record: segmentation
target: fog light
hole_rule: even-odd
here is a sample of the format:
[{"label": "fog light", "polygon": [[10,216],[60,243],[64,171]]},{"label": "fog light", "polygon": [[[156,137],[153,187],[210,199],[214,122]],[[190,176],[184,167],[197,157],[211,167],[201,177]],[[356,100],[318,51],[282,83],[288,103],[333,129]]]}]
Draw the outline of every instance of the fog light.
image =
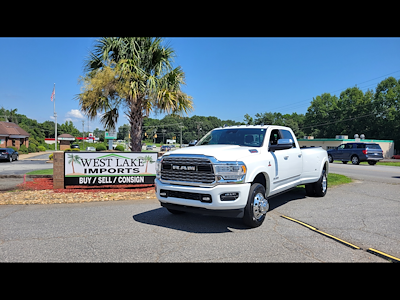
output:
[{"label": "fog light", "polygon": [[163,190],[160,190],[160,196],[163,197],[167,197],[167,192]]},{"label": "fog light", "polygon": [[210,195],[201,195],[201,202],[206,202],[211,203],[212,201],[212,199]]},{"label": "fog light", "polygon": [[220,195],[221,202],[222,201],[233,201],[237,199],[238,199],[239,195],[239,193],[237,192],[232,192],[230,193],[225,193]]}]

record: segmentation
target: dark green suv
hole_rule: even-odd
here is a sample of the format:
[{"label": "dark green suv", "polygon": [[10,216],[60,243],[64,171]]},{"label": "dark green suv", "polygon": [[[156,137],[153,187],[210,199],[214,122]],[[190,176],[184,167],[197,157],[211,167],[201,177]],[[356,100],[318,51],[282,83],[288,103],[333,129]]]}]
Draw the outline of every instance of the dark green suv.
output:
[{"label": "dark green suv", "polygon": [[331,164],[335,160],[341,161],[345,164],[349,161],[356,165],[363,161],[367,161],[371,165],[375,165],[377,161],[382,160],[383,158],[383,152],[379,144],[373,143],[349,143],[345,144],[342,144],[338,147],[327,151],[328,155],[328,159]]}]

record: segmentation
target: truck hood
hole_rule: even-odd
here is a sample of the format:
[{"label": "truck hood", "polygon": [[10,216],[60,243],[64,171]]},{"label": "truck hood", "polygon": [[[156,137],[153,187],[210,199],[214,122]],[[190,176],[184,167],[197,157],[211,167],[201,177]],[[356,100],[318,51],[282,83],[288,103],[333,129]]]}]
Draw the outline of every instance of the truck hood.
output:
[{"label": "truck hood", "polygon": [[[249,147],[233,145],[205,145],[203,146],[196,146],[179,149],[167,153],[164,155],[177,154],[184,154],[203,155],[216,157],[215,158],[220,161],[241,161],[244,157],[252,155],[257,155],[260,153],[260,149],[255,147]],[[256,150],[257,152],[253,151],[253,153],[249,150]]]}]

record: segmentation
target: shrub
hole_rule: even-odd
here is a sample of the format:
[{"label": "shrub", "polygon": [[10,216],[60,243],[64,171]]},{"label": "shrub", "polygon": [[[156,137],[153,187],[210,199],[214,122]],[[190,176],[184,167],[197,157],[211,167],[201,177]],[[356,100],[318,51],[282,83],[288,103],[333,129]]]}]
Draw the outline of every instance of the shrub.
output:
[{"label": "shrub", "polygon": [[28,152],[31,153],[36,152],[36,145],[32,144],[29,144],[28,148]]},{"label": "shrub", "polygon": [[115,149],[116,150],[120,151],[124,151],[125,150],[123,146],[121,145],[117,145]]},{"label": "shrub", "polygon": [[49,160],[53,160],[53,154],[52,152],[49,156]]},{"label": "shrub", "polygon": [[16,147],[12,146],[8,146],[7,148],[10,148],[14,150],[14,151],[18,151]]},{"label": "shrub", "polygon": [[26,154],[28,153],[28,149],[25,145],[21,145],[19,151],[17,152],[21,153]]},{"label": "shrub", "polygon": [[46,151],[46,148],[43,146],[38,146],[39,151],[41,152]]},{"label": "shrub", "polygon": [[101,144],[100,144],[96,146],[96,151],[103,151],[107,149],[105,145]]},{"label": "shrub", "polygon": [[72,148],[68,148],[63,151],[80,151],[80,149],[78,148],[74,148],[70,149]]}]

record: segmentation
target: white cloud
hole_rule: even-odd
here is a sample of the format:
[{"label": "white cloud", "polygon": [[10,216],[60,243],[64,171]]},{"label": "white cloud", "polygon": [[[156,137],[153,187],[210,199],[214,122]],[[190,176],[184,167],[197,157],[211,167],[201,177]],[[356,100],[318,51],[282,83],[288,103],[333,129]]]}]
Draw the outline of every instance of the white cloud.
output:
[{"label": "white cloud", "polygon": [[70,118],[84,119],[85,118],[81,112],[77,109],[72,109],[72,110],[66,113],[65,117]]}]

